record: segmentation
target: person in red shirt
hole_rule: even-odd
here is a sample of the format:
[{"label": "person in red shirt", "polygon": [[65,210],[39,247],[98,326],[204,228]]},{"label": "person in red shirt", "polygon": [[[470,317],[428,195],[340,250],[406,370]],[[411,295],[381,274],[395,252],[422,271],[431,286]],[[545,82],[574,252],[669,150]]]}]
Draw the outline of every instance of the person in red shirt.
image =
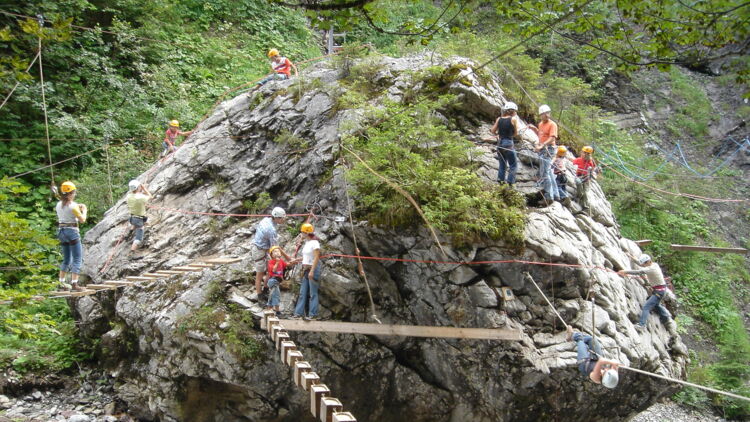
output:
[{"label": "person in red shirt", "polygon": [[284,278],[286,268],[296,264],[297,260],[293,259],[288,263],[283,260],[282,251],[279,246],[274,246],[269,249],[269,252],[271,258],[268,263],[266,284],[270,292],[268,300],[266,305],[267,309],[271,309],[275,310],[277,316],[281,316],[280,307],[280,285]]},{"label": "person in red shirt", "polygon": [[588,192],[591,179],[596,179],[599,170],[592,157],[593,149],[591,146],[586,146],[582,148],[582,156],[575,158],[572,162],[576,167],[576,198],[580,206],[585,209],[588,208]]},{"label": "person in red shirt", "polygon": [[184,132],[179,129],[180,125],[178,120],[173,120],[169,122],[169,127],[165,133],[165,137],[163,141],[163,150],[161,154],[161,158],[168,154],[175,152],[176,148],[176,140],[177,136],[188,136],[193,133],[190,131]]},{"label": "person in red shirt", "polygon": [[271,66],[273,73],[265,78],[256,83],[260,86],[270,81],[275,80],[285,80],[291,78],[291,69],[294,69],[296,78],[298,75],[297,68],[288,58],[281,56],[277,49],[274,48],[268,51],[268,56],[271,60]]}]

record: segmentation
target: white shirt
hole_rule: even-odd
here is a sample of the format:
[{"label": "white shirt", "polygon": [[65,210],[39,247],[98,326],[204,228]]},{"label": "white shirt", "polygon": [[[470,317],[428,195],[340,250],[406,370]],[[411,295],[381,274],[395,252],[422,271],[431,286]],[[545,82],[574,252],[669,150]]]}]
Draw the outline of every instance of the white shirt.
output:
[{"label": "white shirt", "polygon": [[314,251],[320,249],[320,244],[318,240],[308,240],[304,245],[302,249],[302,265],[312,265],[314,260]]}]

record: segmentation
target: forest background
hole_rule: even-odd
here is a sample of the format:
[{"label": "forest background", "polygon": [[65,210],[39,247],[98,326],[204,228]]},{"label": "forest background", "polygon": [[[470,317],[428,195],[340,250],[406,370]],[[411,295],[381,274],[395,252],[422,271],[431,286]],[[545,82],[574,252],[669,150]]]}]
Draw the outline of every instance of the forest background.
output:
[{"label": "forest background", "polygon": [[[554,118],[565,125],[561,141],[574,148],[593,143],[611,155],[598,157],[621,172],[654,173],[648,184],[668,191],[737,198],[750,198],[746,176],[737,167],[723,167],[709,178],[700,178],[681,165],[666,161],[659,149],[670,150],[679,135],[693,157],[712,157],[692,166],[701,175],[712,170],[725,139],[711,138],[711,129],[720,113],[693,72],[710,73],[717,83],[744,93],[749,59],[731,49],[748,35],[733,24],[746,21],[749,8],[739,1],[712,2],[712,7],[725,13],[712,24],[709,13],[684,12],[677,3],[665,2],[675,16],[649,20],[650,10],[624,2],[521,2],[521,9],[509,8],[505,2],[395,1],[363,2],[365,9],[339,7],[328,10],[307,10],[259,0],[67,1],[34,0],[0,7],[0,93],[4,97],[18,84],[0,114],[0,299],[13,299],[13,305],[0,307],[0,367],[25,374],[72,370],[96,357],[78,342],[69,309],[64,301],[32,302],[27,298],[55,287],[59,254],[55,234],[54,200],[48,185],[72,179],[79,187],[79,199],[90,207],[90,218],[83,230],[93,226],[110,206],[125,193],[127,182],[147,169],[157,158],[168,120],[178,119],[184,131],[193,127],[225,91],[268,74],[267,49],[276,48],[297,63],[323,55],[320,31],[334,24],[350,45],[370,44],[370,54],[403,55],[421,52],[469,57],[481,64],[506,51],[502,58],[488,63],[487,70],[500,76],[507,97],[520,105],[522,118],[533,121],[538,103],[551,104]],[[750,210],[745,206],[718,206],[680,197],[662,195],[607,170],[601,182],[627,238],[654,240],[648,249],[673,277],[679,298],[678,327],[692,346],[688,380],[750,396],[750,344],[747,319],[750,285],[747,257],[736,255],[709,256],[670,250],[669,243],[750,247]],[[613,81],[642,90],[650,89],[638,80],[647,72],[659,72],[669,94],[662,99],[674,115],[662,132],[626,133],[611,122]],[[750,413],[748,405],[687,388],[675,397],[684,404],[717,410],[727,417],[746,418]],[[739,240],[725,237],[714,216],[724,210],[737,215]],[[626,41],[645,45],[638,56],[615,46]],[[40,44],[45,93],[43,105],[39,60],[30,67]],[[694,41],[690,28],[713,28],[702,36],[707,42]],[[750,106],[731,109],[741,120],[750,117]],[[646,36],[639,39],[637,25],[623,25],[623,20],[641,22]],[[729,65],[716,77],[710,66],[718,61]],[[590,9],[583,22],[577,15],[563,22],[568,13]],[[659,40],[655,29],[672,34],[672,42]],[[45,138],[45,103],[49,128],[49,149]],[[16,176],[79,155],[59,165]],[[705,12],[706,2],[697,2],[690,7]],[[691,19],[682,26],[668,20]],[[35,15],[44,13],[43,27]]]}]

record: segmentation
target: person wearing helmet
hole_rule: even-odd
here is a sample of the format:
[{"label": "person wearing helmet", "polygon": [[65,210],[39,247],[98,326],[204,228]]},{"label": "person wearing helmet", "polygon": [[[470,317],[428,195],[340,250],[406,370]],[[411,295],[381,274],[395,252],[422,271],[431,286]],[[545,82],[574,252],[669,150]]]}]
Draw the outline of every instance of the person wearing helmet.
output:
[{"label": "person wearing helmet", "polygon": [[582,155],[574,159],[572,162],[576,169],[576,200],[583,209],[588,209],[588,193],[590,186],[590,181],[597,178],[598,168],[592,157],[593,149],[591,146],[584,146],[582,149]]},{"label": "person wearing helmet", "polygon": [[283,259],[283,252],[280,246],[272,246],[269,250],[270,259],[267,268],[267,276],[266,285],[270,292],[268,300],[265,308],[274,310],[277,317],[281,317],[280,304],[280,285],[284,280],[286,268],[297,263],[296,258],[286,263]]},{"label": "person wearing helmet", "polygon": [[288,58],[281,56],[278,50],[273,48],[268,51],[268,56],[271,60],[271,68],[273,73],[257,82],[257,86],[261,86],[270,81],[275,80],[283,80],[290,79],[291,75],[291,71],[293,68],[296,78],[298,75],[297,68]]},{"label": "person wearing helmet", "polygon": [[[514,138],[518,133],[518,121],[517,112],[518,108],[516,104],[512,102],[507,102],[503,107],[501,116],[498,117],[490,131],[494,134],[498,135],[498,142],[497,147],[499,166],[497,179],[498,183],[507,183],[512,187],[515,182],[517,167],[517,157],[514,145]],[[506,168],[508,171],[506,180]]]},{"label": "person wearing helmet", "polygon": [[535,147],[535,151],[539,154],[540,162],[539,174],[544,194],[544,199],[548,202],[561,199],[558,192],[554,174],[552,170],[552,161],[555,156],[557,147],[556,143],[558,138],[558,128],[557,123],[550,119],[551,110],[549,106],[545,104],[539,107],[539,112],[540,122],[537,127],[532,125],[528,125],[538,136],[538,141]]},{"label": "person wearing helmet", "polygon": [[190,131],[184,132],[180,130],[180,125],[179,121],[175,120],[171,120],[163,141],[163,150],[161,154],[161,158],[168,154],[175,152],[176,148],[176,140],[177,136],[189,136],[194,132]]},{"label": "person wearing helmet", "polygon": [[[301,226],[300,231],[305,238],[305,242],[302,248],[302,278],[299,297],[292,318],[297,318],[302,317],[309,320],[313,320],[317,319],[319,303],[319,298],[318,293],[322,266],[320,261],[321,251],[320,243],[317,239],[314,233],[314,228],[312,224],[306,223]],[[305,306],[309,299],[308,313],[305,315]]]},{"label": "person wearing helmet", "polygon": [[555,158],[552,165],[555,178],[557,191],[561,201],[568,207],[570,204],[570,198],[569,198],[566,190],[567,178],[567,170],[566,166],[567,160],[566,156],[568,149],[564,146],[559,146],[557,149]]},{"label": "person wearing helmet", "polygon": [[592,336],[574,331],[572,326],[567,326],[567,340],[576,342],[577,359],[577,363],[580,373],[585,376],[595,383],[600,384],[610,389],[614,389],[617,385],[619,380],[618,369],[621,363],[614,361],[608,360],[601,358],[602,354],[599,342],[594,340]]},{"label": "person wearing helmet", "polygon": [[644,330],[648,317],[652,310],[656,310],[663,324],[665,324],[670,331],[674,331],[674,323],[669,312],[661,303],[666,294],[667,286],[661,268],[657,263],[653,262],[651,256],[644,254],[637,258],[637,262],[641,269],[633,270],[621,270],[617,273],[624,278],[627,275],[635,275],[645,277],[653,292],[646,301],[643,306],[639,322],[635,327],[639,332]]},{"label": "person wearing helmet", "polygon": [[[56,205],[56,212],[58,220],[58,231],[57,236],[62,249],[63,260],[60,266],[59,279],[60,287],[66,290],[82,290],[78,284],[79,275],[82,262],[82,255],[83,253],[79,229],[79,224],[85,222],[87,217],[87,207],[74,201],[77,191],[76,187],[71,181],[65,181],[60,188],[60,200]],[[66,282],[68,273],[71,273],[71,285]]]},{"label": "person wearing helmet", "polygon": [[[263,218],[257,225],[254,239],[251,245],[251,250],[250,255],[253,262],[253,267],[256,272],[255,286],[256,290],[256,299],[261,300],[264,295],[263,282],[267,267],[267,260],[268,252],[272,246],[278,245],[277,225],[285,223],[286,217],[286,213],[284,209],[276,206],[272,211],[270,217]],[[279,249],[281,253],[287,261],[291,260],[289,256],[283,249]]]},{"label": "person wearing helmet", "polygon": [[146,213],[146,203],[152,196],[145,185],[134,179],[129,182],[129,190],[126,201],[130,214],[129,222],[135,231],[135,237],[130,250],[134,251],[139,248],[142,244],[144,236],[144,227],[147,220]]}]

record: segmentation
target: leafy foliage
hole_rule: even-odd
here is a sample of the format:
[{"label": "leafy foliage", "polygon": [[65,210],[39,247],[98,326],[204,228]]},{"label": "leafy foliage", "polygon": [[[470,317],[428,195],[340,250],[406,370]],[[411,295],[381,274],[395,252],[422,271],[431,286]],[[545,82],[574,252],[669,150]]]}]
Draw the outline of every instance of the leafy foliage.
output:
[{"label": "leafy foliage", "polygon": [[[417,201],[431,225],[450,236],[459,244],[468,243],[483,237],[504,240],[509,247],[520,248],[523,243],[524,216],[522,212],[524,201],[518,193],[504,187],[486,185],[475,173],[477,163],[472,156],[473,145],[451,130],[435,115],[435,111],[449,105],[453,98],[445,96],[437,100],[423,100],[409,105],[387,104],[385,109],[373,109],[370,116],[378,123],[347,139],[346,143],[356,151],[374,171],[400,186]],[[405,197],[376,177],[360,162],[352,160],[354,164],[348,174],[355,186],[359,212],[373,223],[394,226],[404,226],[421,217]]]}]

